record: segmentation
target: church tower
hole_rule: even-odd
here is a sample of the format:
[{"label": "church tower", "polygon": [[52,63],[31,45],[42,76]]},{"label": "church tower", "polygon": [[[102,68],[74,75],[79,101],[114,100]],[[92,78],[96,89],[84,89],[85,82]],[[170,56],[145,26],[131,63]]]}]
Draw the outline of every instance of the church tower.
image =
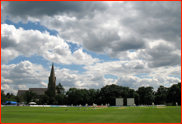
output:
[{"label": "church tower", "polygon": [[49,78],[48,89],[49,90],[54,91],[52,92],[56,93],[56,79],[54,69],[54,62],[52,65],[50,76]]}]

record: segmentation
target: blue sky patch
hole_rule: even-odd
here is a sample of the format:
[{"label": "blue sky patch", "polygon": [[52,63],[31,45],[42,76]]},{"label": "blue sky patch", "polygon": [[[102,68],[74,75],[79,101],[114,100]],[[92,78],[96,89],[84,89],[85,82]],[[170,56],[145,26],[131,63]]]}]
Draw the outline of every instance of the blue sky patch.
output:
[{"label": "blue sky patch", "polygon": [[110,74],[104,74],[104,78],[109,79],[109,78],[112,79],[118,79],[118,76],[117,76]]},{"label": "blue sky patch", "polygon": [[55,30],[51,30],[39,24],[41,23],[38,22],[34,23],[29,21],[29,22],[25,24],[21,22],[15,23],[13,23],[13,22],[9,20],[5,20],[5,23],[9,25],[13,25],[18,29],[20,27],[24,29],[25,30],[40,30],[38,31],[42,32],[46,31],[50,33],[50,35],[55,35],[56,36],[58,32]]}]

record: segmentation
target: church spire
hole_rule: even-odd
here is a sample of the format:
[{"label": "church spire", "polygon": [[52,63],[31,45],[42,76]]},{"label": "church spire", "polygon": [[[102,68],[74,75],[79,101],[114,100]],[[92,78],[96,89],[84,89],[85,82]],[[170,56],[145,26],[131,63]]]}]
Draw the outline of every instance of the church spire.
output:
[{"label": "church spire", "polygon": [[52,63],[51,74],[50,72],[50,77],[55,77],[54,67],[54,63]]},{"label": "church spire", "polygon": [[55,94],[56,92],[56,79],[54,69],[54,63],[52,63],[51,73],[50,74],[48,86],[48,89],[54,92]]}]

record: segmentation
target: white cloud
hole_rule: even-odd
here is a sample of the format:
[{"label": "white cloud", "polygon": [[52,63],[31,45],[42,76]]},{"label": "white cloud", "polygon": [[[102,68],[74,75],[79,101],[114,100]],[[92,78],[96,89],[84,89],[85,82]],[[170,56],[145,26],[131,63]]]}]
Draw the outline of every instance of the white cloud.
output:
[{"label": "white cloud", "polygon": [[1,78],[3,82],[2,83],[6,84],[10,83],[14,85],[21,85],[34,84],[38,84],[42,81],[40,80],[47,80],[48,75],[48,71],[41,66],[43,65],[32,64],[31,62],[27,61],[23,61],[17,64],[3,65],[1,65]]},{"label": "white cloud", "polygon": [[87,64],[92,64],[99,61],[99,59],[95,58],[93,58],[82,50],[82,48],[79,49],[72,54],[68,44],[61,38],[57,36],[52,36],[47,32],[43,33],[37,30],[25,30],[21,28],[17,29],[12,25],[2,24],[1,25],[2,29],[1,30],[1,41],[2,45],[1,50],[3,54],[2,55],[2,62],[8,62],[8,61],[13,59],[20,55],[23,55],[28,57],[36,54],[42,56],[46,59],[50,61],[59,63],[68,64],[84,64],[89,65]]},{"label": "white cloud", "polygon": [[10,88],[9,85],[5,84],[4,83],[1,87],[2,90]]},{"label": "white cloud", "polygon": [[43,82],[42,82],[38,85],[43,88],[47,88],[48,86],[48,84]]},{"label": "white cloud", "polygon": [[113,61],[109,62],[97,63],[94,65],[83,66],[85,67],[83,68],[89,71],[89,72],[96,73],[106,74],[110,74],[120,77],[118,76],[125,75],[135,75],[137,73],[148,73],[149,71],[149,67],[148,69],[147,62],[144,60],[135,60],[129,61],[122,60],[118,61]]},{"label": "white cloud", "polygon": [[13,59],[19,56],[19,53],[16,51],[12,49],[2,49],[1,47],[1,61],[7,63],[8,61]]},{"label": "white cloud", "polygon": [[11,84],[13,81],[10,79],[6,79],[3,77],[1,77],[1,84]]},{"label": "white cloud", "polygon": [[4,85],[1,85],[1,89],[6,92],[5,93],[5,94],[8,93],[12,93],[16,95],[17,93],[17,91],[13,89],[10,85],[6,84],[2,84]]}]

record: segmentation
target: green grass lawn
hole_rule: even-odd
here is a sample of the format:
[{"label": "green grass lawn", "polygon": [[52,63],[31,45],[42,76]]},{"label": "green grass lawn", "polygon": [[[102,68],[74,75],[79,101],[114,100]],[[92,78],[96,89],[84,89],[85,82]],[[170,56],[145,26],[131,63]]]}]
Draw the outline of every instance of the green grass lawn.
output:
[{"label": "green grass lawn", "polygon": [[81,108],[81,110],[77,110],[79,109],[75,107],[65,107],[67,108],[61,107],[20,107],[16,106],[18,107],[1,107],[1,119],[2,123],[180,123],[181,121],[181,107],[170,106],[168,107],[162,108],[144,107],[121,107],[97,108],[97,110],[93,110],[92,108],[88,108],[88,110],[84,110],[84,108]]}]

